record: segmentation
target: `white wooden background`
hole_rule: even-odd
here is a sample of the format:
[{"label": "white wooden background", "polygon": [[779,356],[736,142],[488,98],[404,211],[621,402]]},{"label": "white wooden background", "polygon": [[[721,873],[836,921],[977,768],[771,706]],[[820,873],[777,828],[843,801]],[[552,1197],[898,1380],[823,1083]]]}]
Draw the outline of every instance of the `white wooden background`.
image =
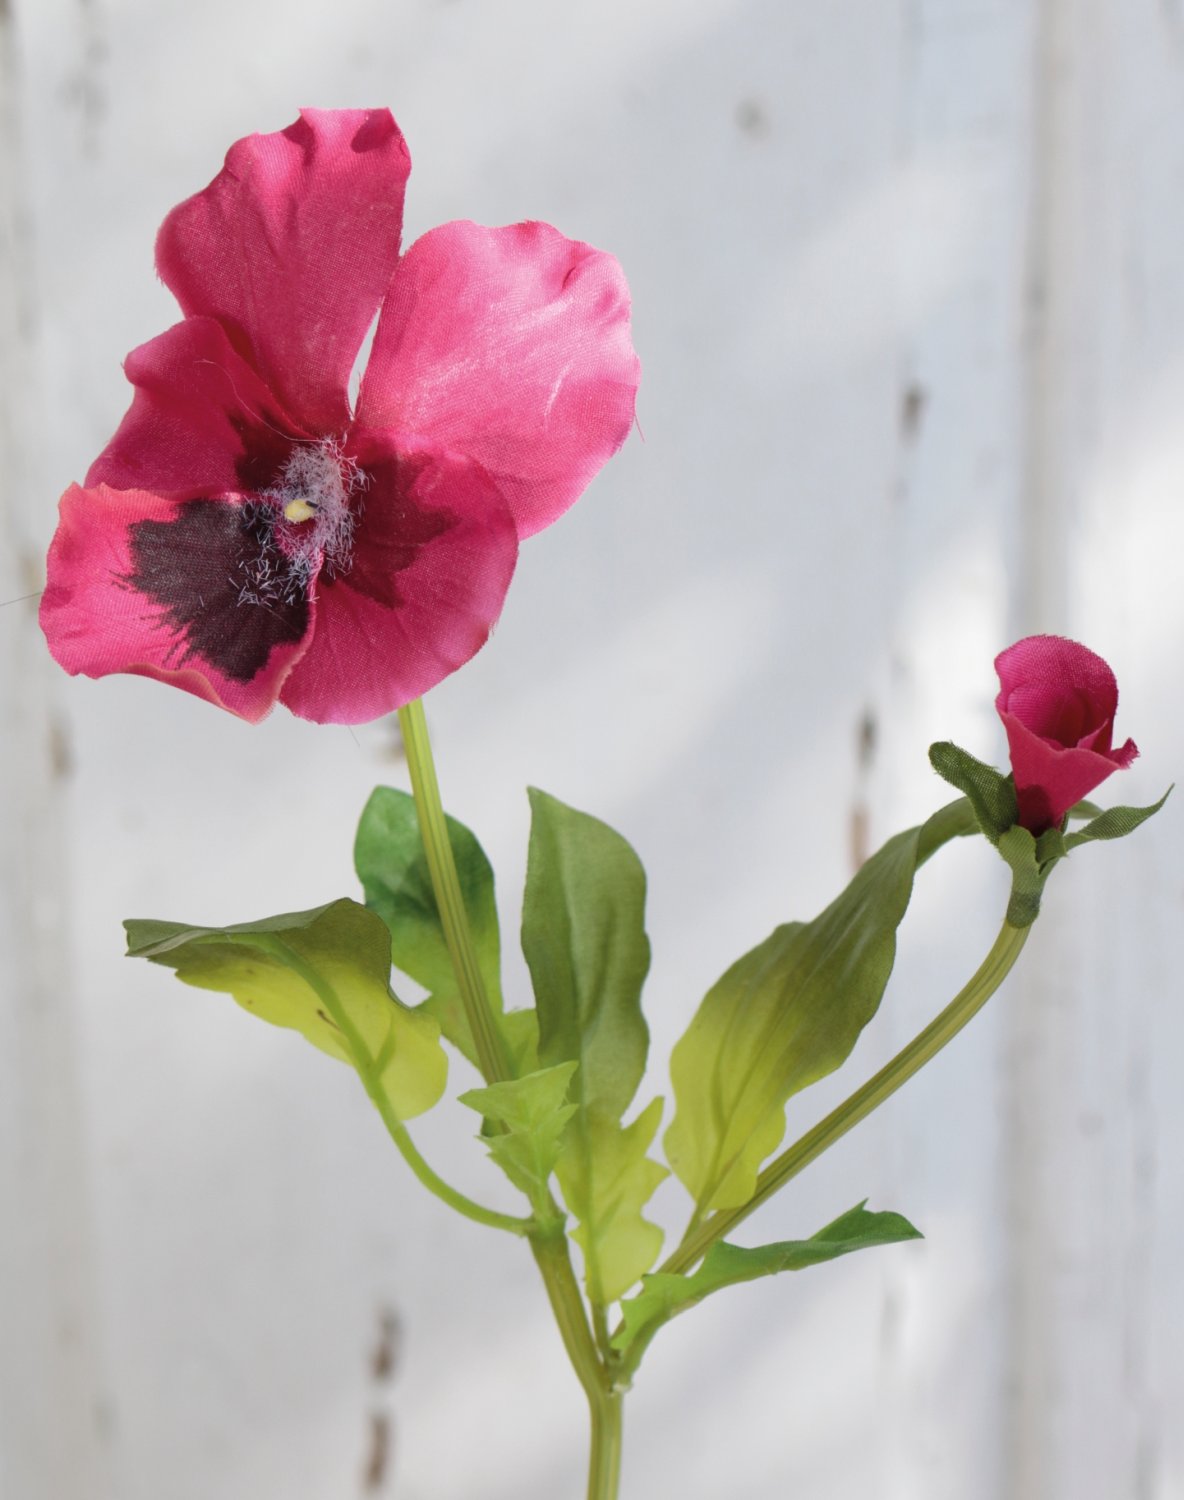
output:
[{"label": "white wooden background", "polygon": [[[1173,0],[322,0],[5,0],[0,6],[2,85],[0,600],[35,591],[60,491],[85,470],[126,406],[120,359],[174,316],[151,268],[152,237],[165,210],[211,178],[233,138],[287,124],[299,105],[391,105],[412,147],[408,236],[448,218],[545,218],[620,255],[634,287],[643,430],[563,523],[529,543],[494,643],[429,702],[447,798],[495,858],[511,951],[524,861],[528,780],[601,815],[632,838],[651,871],[653,1079],[706,984],[777,921],[812,914],[850,873],[854,829],[878,841],[942,798],[924,749],[946,735],[998,760],[992,654],[1017,635],[1045,628],[1081,637],[1113,662],[1142,759],[1106,795],[1147,803],[1184,770],[1180,669],[1184,619],[1184,4]],[[522,1247],[451,1218],[410,1181],[351,1077],[302,1044],[119,954],[123,915],[234,921],[350,893],[352,824],[372,784],[404,779],[390,723],[351,733],[277,717],[254,730],[145,680],[70,681],[47,661],[30,601],[0,608],[0,1487],[3,1500],[562,1500],[582,1494],[583,1407]],[[1021,972],[948,1055],[748,1226],[765,1239],[807,1234],[864,1196],[912,1216],[927,1240],[730,1294],[667,1331],[645,1363],[629,1420],[625,1499],[1180,1500],[1184,1495],[1184,1026],[1178,805],[1135,839],[1084,853],[1058,873]],[[852,1078],[865,1075],[933,1013],[985,951],[1003,902],[1003,868],[983,845],[953,852],[923,878],[888,1002],[856,1053]],[[418,1128],[427,1151],[475,1192],[500,1192],[455,1109]],[[844,1091],[831,1080],[791,1107],[795,1133]],[[373,1369],[393,1317],[393,1377]],[[672,1187],[658,1201],[671,1228],[683,1209]]]}]

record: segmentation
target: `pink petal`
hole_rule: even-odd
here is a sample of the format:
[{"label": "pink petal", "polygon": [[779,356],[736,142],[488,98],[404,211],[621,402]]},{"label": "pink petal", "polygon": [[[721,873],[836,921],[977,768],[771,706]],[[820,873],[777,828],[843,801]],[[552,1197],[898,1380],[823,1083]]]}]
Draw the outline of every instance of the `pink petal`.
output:
[{"label": "pink petal", "polygon": [[559,518],[624,441],[632,425],[640,368],[630,340],[628,288],[616,259],[538,222],[491,230],[465,221],[442,225],[414,243],[400,262],[387,294],[357,406],[360,426],[396,430],[425,450],[447,449],[475,459],[492,475],[511,507],[521,537],[529,536]]},{"label": "pink petal", "polygon": [[111,442],[90,469],[85,484],[193,495],[261,491],[273,484],[295,441],[308,438],[286,415],[254,370],[235,352],[222,326],[211,318],[189,318],[133,351],[125,362],[125,373],[136,389],[133,402]]},{"label": "pink petal", "polygon": [[1075,641],[1049,634],[1025,638],[998,655],[995,664],[1002,687],[996,703],[1001,711],[1005,708],[1034,731],[1063,744],[1075,744],[1112,720],[1117,708],[1118,692],[1113,672],[1103,659]]},{"label": "pink petal", "polygon": [[187,314],[216,317],[294,418],[316,435],[339,435],[349,423],[348,381],[358,349],[385,292],[397,260],[410,158],[403,138],[388,110],[303,111],[298,121],[280,133],[250,136],[230,147],[224,169],[208,187],[173,210],[162,225],[156,251],[158,271]]},{"label": "pink petal", "polygon": [[70,673],[99,677],[115,672],[137,673],[168,682],[256,723],[274,706],[285,677],[306,648],[314,626],[314,606],[304,603],[271,607],[242,603],[236,571],[243,544],[240,507],[225,501],[207,499],[179,502],[141,490],[114,490],[104,485],[89,491],[74,485],[61,499],[59,526],[48,555],[48,583],[40,606],[40,621],[53,657]]},{"label": "pink petal", "polygon": [[1127,767],[1138,752],[1130,740],[1118,751],[1102,753],[1086,748],[1064,748],[1055,745],[1029,728],[1013,714],[1001,711],[1001,716],[1007,735],[1016,788],[1019,819],[1022,825],[1037,833],[1048,827],[1059,824],[1071,807],[1091,793],[1117,769]]},{"label": "pink petal", "polygon": [[1023,639],[1000,654],[995,663],[1001,686],[995,703],[1007,733],[1021,825],[1036,833],[1060,823],[1068,811],[1118,769],[1129,765],[1138,752],[1130,739],[1119,750],[1111,750],[1113,719],[1119,698],[1114,674],[1104,660],[1078,643],[1058,636],[1040,635]]},{"label": "pink petal", "polygon": [[487,474],[466,460],[443,454],[396,457],[371,451],[357,455],[371,479],[356,534],[352,568],[332,580],[322,574],[317,586],[317,630],[308,651],[282,688],[281,699],[296,715],[320,722],[362,723],[387,713],[423,694],[471,658],[485,642],[500,611],[517,559],[517,532],[507,505]]}]

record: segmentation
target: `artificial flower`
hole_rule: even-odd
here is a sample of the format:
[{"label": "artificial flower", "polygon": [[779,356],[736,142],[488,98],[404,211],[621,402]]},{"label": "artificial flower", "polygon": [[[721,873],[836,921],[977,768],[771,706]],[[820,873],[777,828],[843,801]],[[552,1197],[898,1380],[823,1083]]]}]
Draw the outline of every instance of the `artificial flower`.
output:
[{"label": "artificial flower", "polygon": [[[157,270],[180,304],[184,320],[130,354],[124,369],[136,393],[122,424],[85,479],[63,495],[40,617],[52,654],[71,673],[135,672],[172,683],[254,722],[279,702],[306,719],[351,723],[370,720],[420,695],[469,659],[487,639],[512,577],[519,541],[558,519],[628,435],[640,369],[630,341],[628,290],[616,259],[538,222],[493,229],[458,221],[430,231],[399,255],[408,149],[389,111],[305,111],[286,131],[237,141],[215,181],[167,215],[156,244]],[[378,323],[355,405],[349,401],[350,374],[375,315]]]},{"label": "artificial flower", "polygon": [[1111,748],[1118,693],[1115,677],[1106,662],[1082,645],[1057,636],[1039,635],[1020,640],[995,658],[1001,687],[995,703],[1007,733],[1020,823],[1035,834],[1060,824],[1068,810],[1118,769],[1129,766],[1139,751],[1130,738],[1118,749]]}]

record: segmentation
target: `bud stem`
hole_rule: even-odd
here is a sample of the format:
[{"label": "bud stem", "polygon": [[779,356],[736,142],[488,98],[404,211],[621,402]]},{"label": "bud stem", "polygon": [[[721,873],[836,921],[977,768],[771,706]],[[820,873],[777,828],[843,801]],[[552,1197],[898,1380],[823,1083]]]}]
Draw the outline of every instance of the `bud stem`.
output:
[{"label": "bud stem", "polygon": [[741,1207],[717,1211],[701,1223],[693,1223],[680,1246],[659,1269],[665,1273],[683,1273],[695,1264],[704,1254],[766,1200],[883,1103],[963,1029],[1007,977],[1026,941],[1031,927],[1017,928],[1005,922],[991,949],[975,974],[949,1005],[891,1061],[760,1173],[753,1197]]}]

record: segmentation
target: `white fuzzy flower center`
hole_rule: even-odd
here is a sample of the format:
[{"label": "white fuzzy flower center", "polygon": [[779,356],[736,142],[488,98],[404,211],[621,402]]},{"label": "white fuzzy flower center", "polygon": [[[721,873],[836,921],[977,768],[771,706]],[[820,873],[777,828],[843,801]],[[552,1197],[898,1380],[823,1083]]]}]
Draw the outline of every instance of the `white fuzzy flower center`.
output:
[{"label": "white fuzzy flower center", "polygon": [[240,603],[289,603],[300,597],[310,597],[312,581],[322,573],[329,578],[348,572],[352,561],[354,536],[367,479],[354,460],[345,457],[335,440],[296,445],[272,486],[244,505],[244,526],[259,543],[259,552],[239,563],[243,576],[240,592]]}]

